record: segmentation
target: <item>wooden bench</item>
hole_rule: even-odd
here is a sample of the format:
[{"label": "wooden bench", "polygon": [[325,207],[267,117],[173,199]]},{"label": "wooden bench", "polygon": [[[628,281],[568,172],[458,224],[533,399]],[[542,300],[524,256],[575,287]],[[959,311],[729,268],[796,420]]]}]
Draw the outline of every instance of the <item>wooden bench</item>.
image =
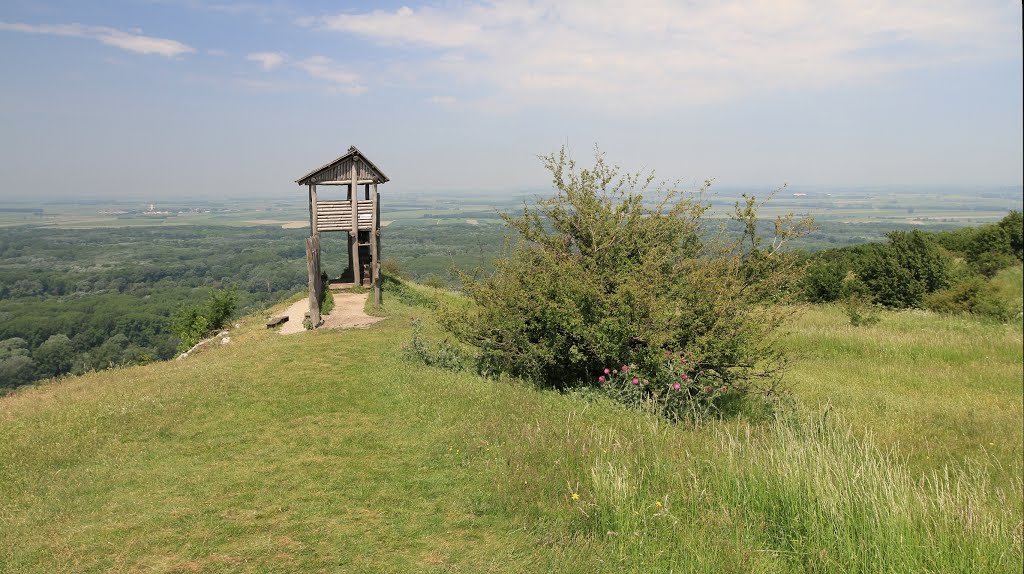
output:
[{"label": "wooden bench", "polygon": [[284,315],[273,317],[266,322],[266,328],[272,328],[281,325],[289,320],[289,316]]}]

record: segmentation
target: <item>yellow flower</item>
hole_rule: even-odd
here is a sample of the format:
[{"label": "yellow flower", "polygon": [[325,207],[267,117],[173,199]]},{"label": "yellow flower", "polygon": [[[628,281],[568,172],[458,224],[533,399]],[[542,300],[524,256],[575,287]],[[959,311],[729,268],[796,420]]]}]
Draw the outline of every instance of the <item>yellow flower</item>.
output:
[{"label": "yellow flower", "polygon": [[663,506],[661,501],[657,501],[656,500],[655,505],[657,508],[661,508]]},{"label": "yellow flower", "polygon": [[571,495],[572,500],[579,500],[579,494],[575,492],[574,491]]}]

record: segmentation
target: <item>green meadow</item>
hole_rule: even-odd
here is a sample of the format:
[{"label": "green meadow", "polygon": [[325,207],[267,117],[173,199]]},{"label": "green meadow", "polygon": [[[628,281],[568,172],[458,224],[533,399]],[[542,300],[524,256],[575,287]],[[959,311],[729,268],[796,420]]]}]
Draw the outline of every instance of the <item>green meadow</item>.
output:
[{"label": "green meadow", "polygon": [[[411,285],[417,297],[386,296],[383,321],[366,330],[316,331],[283,337],[262,327],[268,312],[243,318],[229,341],[180,360],[106,371],[47,383],[0,398],[0,572],[1019,572],[1022,564],[1022,362],[1022,326],[920,312],[884,312],[876,325],[854,328],[838,306],[803,307],[781,340],[793,360],[786,382],[792,396],[769,421],[710,420],[697,424],[673,424],[586,394],[543,391],[521,382],[427,367],[402,357],[414,317],[422,320],[429,338],[443,337],[422,302],[452,295]],[[1020,288],[1019,267],[1005,281]]]}]

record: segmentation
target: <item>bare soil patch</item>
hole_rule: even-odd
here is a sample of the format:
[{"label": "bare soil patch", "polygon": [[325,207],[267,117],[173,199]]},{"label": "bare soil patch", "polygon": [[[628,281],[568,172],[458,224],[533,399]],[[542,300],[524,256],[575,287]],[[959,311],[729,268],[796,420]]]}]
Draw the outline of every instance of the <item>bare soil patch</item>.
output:
[{"label": "bare soil patch", "polygon": [[[363,309],[367,299],[367,293],[333,292],[335,305],[330,314],[323,316],[323,323],[320,328],[336,329],[365,328],[383,319],[382,317],[375,317],[365,314]],[[305,298],[291,305],[286,312],[290,319],[281,327],[280,334],[292,334],[306,331],[303,325],[305,314],[309,309],[309,301]]]}]

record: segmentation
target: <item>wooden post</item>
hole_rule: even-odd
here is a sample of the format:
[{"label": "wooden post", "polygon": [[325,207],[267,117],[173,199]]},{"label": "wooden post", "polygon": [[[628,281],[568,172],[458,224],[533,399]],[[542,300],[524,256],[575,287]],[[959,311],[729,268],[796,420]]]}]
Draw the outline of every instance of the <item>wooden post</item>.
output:
[{"label": "wooden post", "polygon": [[315,233],[314,216],[313,217],[314,209],[313,190],[313,186],[311,183],[308,187],[308,199],[309,211],[310,233],[311,237]]},{"label": "wooden post", "polygon": [[372,281],[374,289],[374,299],[375,305],[380,306],[382,303],[382,285],[379,248],[380,229],[379,208],[379,195],[376,188],[376,183],[374,183],[372,196],[373,200],[372,208],[373,212],[370,236],[371,250],[371,263]]},{"label": "wooden post", "polygon": [[353,157],[350,170],[350,177],[351,181],[350,186],[351,220],[350,245],[353,274],[353,282],[357,285],[361,285],[361,263],[359,259],[358,222],[358,171],[355,163],[360,159],[357,157]]},{"label": "wooden post", "polygon": [[318,218],[317,195],[316,184],[309,184],[310,210],[311,236],[319,234],[318,225]]},{"label": "wooden post", "polygon": [[355,273],[354,266],[355,264],[352,259],[352,250],[353,238],[351,234],[347,234],[347,255],[349,258],[349,265],[348,267],[351,271],[352,269],[353,277],[352,281],[355,282]]},{"label": "wooden post", "polygon": [[320,279],[319,250],[319,236],[312,236],[306,239],[307,268],[309,277],[309,311],[310,319],[315,329],[320,323],[320,313],[319,298],[322,287]]}]

